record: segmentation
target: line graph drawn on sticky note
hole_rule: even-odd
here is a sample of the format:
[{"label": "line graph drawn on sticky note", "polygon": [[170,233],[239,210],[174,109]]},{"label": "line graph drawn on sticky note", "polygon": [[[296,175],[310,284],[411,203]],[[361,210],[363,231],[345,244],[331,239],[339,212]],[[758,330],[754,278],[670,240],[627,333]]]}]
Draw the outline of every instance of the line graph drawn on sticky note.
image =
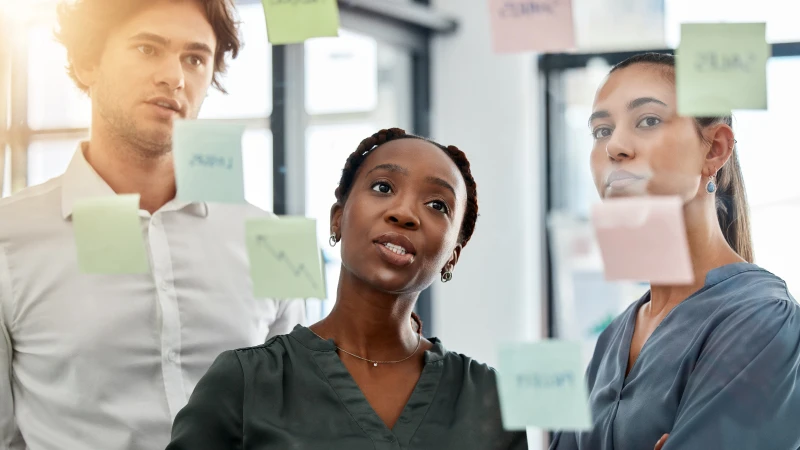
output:
[{"label": "line graph drawn on sticky note", "polygon": [[284,217],[279,219],[269,218],[250,219],[246,223],[246,241],[255,296],[265,298],[326,298],[326,291],[322,271],[321,256],[316,237],[316,220],[302,217]]}]

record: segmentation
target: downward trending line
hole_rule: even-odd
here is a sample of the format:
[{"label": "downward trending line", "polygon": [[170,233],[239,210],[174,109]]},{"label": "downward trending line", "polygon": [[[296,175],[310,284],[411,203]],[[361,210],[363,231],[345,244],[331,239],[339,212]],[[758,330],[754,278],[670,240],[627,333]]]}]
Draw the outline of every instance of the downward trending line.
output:
[{"label": "downward trending line", "polygon": [[313,276],[309,273],[304,264],[295,265],[284,251],[280,251],[271,246],[266,236],[260,235],[256,235],[256,241],[269,251],[276,260],[284,263],[285,266],[288,267],[295,277],[299,277],[301,274],[305,274],[306,277],[311,285],[317,289],[317,285],[314,280]]}]

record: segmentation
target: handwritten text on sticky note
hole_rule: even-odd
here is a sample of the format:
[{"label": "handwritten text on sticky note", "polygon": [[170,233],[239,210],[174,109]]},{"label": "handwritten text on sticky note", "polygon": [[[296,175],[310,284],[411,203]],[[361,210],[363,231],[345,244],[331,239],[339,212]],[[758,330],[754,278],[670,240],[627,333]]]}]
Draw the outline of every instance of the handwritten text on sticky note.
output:
[{"label": "handwritten text on sticky note", "polygon": [[533,1],[511,0],[489,0],[490,11],[493,34],[493,44],[495,52],[501,53],[527,52],[532,51],[545,52],[564,51],[574,47],[575,42],[572,7],[572,0],[545,0]]},{"label": "handwritten text on sticky note", "polygon": [[178,121],[174,124],[173,149],[178,201],[194,202],[245,203],[244,192],[242,149],[242,138],[245,126],[219,123],[202,120]]},{"label": "handwritten text on sticky note", "polygon": [[336,0],[261,0],[264,8],[267,27],[268,39],[273,45],[301,43],[308,39],[316,37],[331,37],[338,36],[339,20],[338,5]]},{"label": "handwritten text on sticky note", "polygon": [[502,346],[500,350],[498,371],[499,373],[498,384],[504,428],[508,430],[522,430],[529,426],[550,430],[585,430],[591,428],[591,417],[588,405],[588,392],[584,379],[580,344],[576,342],[551,340],[532,343],[520,343]]},{"label": "handwritten text on sticky note", "polygon": [[272,298],[327,298],[322,271],[321,253],[317,243],[315,220],[302,217],[283,217],[279,219],[264,218],[260,219],[251,219],[246,222],[246,241],[251,267],[251,275],[254,287],[254,292],[257,297]]},{"label": "handwritten text on sticky note", "polygon": [[149,272],[149,263],[140,223],[139,210],[140,194],[122,195],[75,200],[72,217],[79,267],[82,273],[105,274],[140,274]]},{"label": "handwritten text on sticky note", "polygon": [[766,63],[770,55],[770,48],[765,39],[766,25],[762,23],[716,24],[682,24],[680,45],[676,53],[676,81],[678,97],[678,111],[680,115],[698,117],[728,115],[735,109],[767,109]]}]

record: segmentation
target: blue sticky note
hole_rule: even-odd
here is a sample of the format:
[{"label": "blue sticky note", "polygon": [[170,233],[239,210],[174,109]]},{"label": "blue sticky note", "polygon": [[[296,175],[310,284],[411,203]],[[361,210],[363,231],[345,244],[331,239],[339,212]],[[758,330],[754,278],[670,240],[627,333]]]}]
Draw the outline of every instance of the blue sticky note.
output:
[{"label": "blue sticky note", "polygon": [[523,430],[530,426],[550,430],[582,431],[591,429],[591,417],[588,404],[588,390],[585,382],[580,343],[554,340],[549,340],[533,343],[516,343],[502,346],[499,351],[498,382],[503,425],[506,430]]},{"label": "blue sticky note", "polygon": [[279,219],[271,218],[250,219],[246,223],[246,244],[250,262],[255,297],[284,299],[291,298],[311,298],[322,299],[326,298],[326,289],[322,266],[322,256],[317,241],[316,220],[303,217],[283,217]]},{"label": "blue sticky note", "polygon": [[234,125],[203,120],[175,121],[173,139],[173,148],[177,193],[176,200],[188,202],[211,202],[241,204],[245,203],[242,152],[242,138],[245,127],[241,125]]},{"label": "blue sticky note", "polygon": [[676,80],[678,113],[683,116],[703,117],[730,115],[733,109],[767,110],[767,84],[766,65],[770,55],[770,47],[766,40],[766,25],[762,23],[687,23],[681,25],[681,41],[676,53]]}]

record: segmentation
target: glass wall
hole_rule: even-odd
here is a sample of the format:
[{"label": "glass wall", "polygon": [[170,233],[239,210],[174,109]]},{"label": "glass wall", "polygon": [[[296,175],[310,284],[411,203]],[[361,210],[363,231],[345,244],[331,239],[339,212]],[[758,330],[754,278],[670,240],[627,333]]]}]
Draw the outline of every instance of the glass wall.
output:
[{"label": "glass wall", "polygon": [[[413,54],[420,51],[418,37],[406,43],[394,24],[384,35],[362,16],[356,21],[343,18],[343,24],[354,24],[361,31],[341,29],[339,38],[311,39],[301,46],[303,55],[301,64],[286,63],[286,80],[301,80],[302,98],[298,101],[292,88],[283,90],[285,104],[302,107],[302,126],[281,130],[293,142],[301,142],[302,146],[280,149],[285,153],[305,150],[301,181],[305,198],[297,199],[306,215],[318,219],[318,238],[323,249],[328,287],[328,300],[309,301],[309,320],[317,321],[331,310],[337,286],[340,258],[338,249],[328,247],[329,214],[342,167],[347,157],[363,139],[382,128],[400,127],[413,132]],[[67,51],[53,38],[56,25],[53,2],[44,1],[19,8],[25,15],[15,15],[13,35],[19,36],[9,57],[11,68],[8,87],[20,88],[15,96],[0,96],[0,107],[12,112],[14,126],[5,159],[2,196],[7,196],[26,187],[43,183],[64,173],[80,142],[88,138],[91,118],[91,100],[79,90],[66,73]],[[296,170],[291,166],[292,157],[284,156],[287,166],[275,167],[271,121],[274,93],[282,91],[272,84],[274,74],[272,48],[267,39],[263,8],[258,1],[240,1],[238,6],[243,46],[237,59],[231,61],[223,82],[228,95],[211,88],[198,118],[246,125],[243,147],[245,194],[247,201],[265,210],[274,210],[276,172]],[[0,136],[0,148],[5,146],[3,132]],[[299,46],[286,46],[294,52]],[[289,192],[298,186],[285,186]]]},{"label": "glass wall", "polygon": [[[647,289],[647,285],[604,282],[602,275],[602,263],[588,221],[591,205],[599,201],[589,169],[589,156],[593,143],[587,124],[595,92],[613,64],[628,55],[618,53],[582,55],[572,60],[584,63],[541,68],[548,77],[549,95],[548,126],[551,134],[549,143],[551,276],[553,290],[552,313],[554,336],[583,339],[592,349],[596,337],[610,318],[619,313]],[[790,257],[800,251],[800,240],[794,236],[793,224],[800,218],[800,186],[793,181],[793,169],[800,164],[800,154],[792,149],[793,124],[800,119],[800,114],[794,106],[794,99],[800,98],[800,54],[794,57],[772,57],[768,63],[768,111],[734,111],[734,128],[751,211],[756,263],[786,280],[790,290],[800,291],[800,275]],[[796,26],[789,26],[792,7],[788,2],[767,1],[756,11],[749,2],[723,1],[695,2],[668,0],[666,4],[666,33],[671,47],[678,44],[680,23],[704,21],[768,21],[768,42],[800,40],[800,32]],[[588,292],[604,293],[592,296],[591,306],[584,302]]]},{"label": "glass wall", "polygon": [[346,159],[357,147],[362,140],[382,128],[398,127],[411,131],[412,123],[412,68],[409,50],[383,43],[371,37],[353,32],[343,31],[339,38],[311,40],[305,44],[305,110],[309,117],[305,131],[306,159],[306,215],[317,219],[318,242],[322,243],[329,300],[307,302],[310,320],[321,319],[331,310],[336,294],[340,265],[339,246],[332,248],[327,245],[330,232],[330,210],[335,200],[334,193]]}]

